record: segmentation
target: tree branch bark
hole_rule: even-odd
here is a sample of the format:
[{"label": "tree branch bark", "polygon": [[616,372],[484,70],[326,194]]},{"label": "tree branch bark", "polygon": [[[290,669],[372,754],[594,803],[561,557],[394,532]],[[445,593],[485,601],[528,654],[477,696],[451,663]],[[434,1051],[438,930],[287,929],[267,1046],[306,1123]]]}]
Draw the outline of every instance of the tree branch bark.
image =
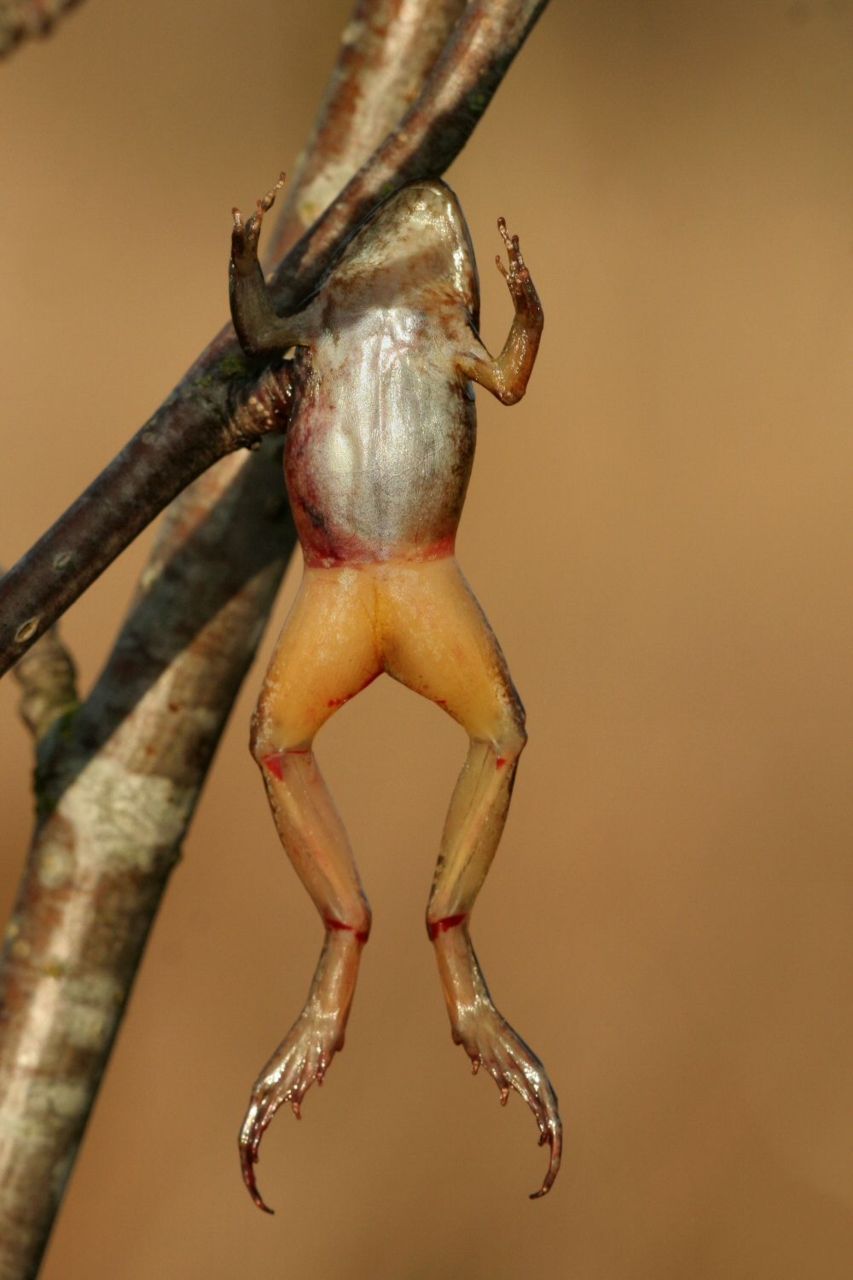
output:
[{"label": "tree branch bark", "polygon": [[57,21],[66,11],[75,7],[79,0],[0,0],[0,59],[9,54],[15,47],[26,39],[46,36],[52,32]]},{"label": "tree branch bark", "polygon": [[[161,896],[180,848],[228,711],[253,654],[295,538],[281,483],[280,442],[272,438],[253,455],[231,455],[197,480],[171,508],[114,652],[84,708],[54,724],[41,741],[37,774],[40,819],[8,936],[4,969],[6,992],[0,1070],[0,1279],[35,1275]],[[357,89],[373,105],[345,143],[354,170],[392,125],[396,115],[416,93],[461,7],[461,0],[436,5],[428,0],[364,0],[356,9],[357,38],[346,41],[321,118],[284,212],[280,241],[294,237],[311,207],[304,184],[312,183],[312,199],[327,200],[338,187],[342,158],[340,135],[324,124]],[[422,47],[389,93],[388,76],[421,5],[430,17],[433,45]],[[334,149],[324,191],[323,151]]]},{"label": "tree branch bark", "polygon": [[[0,674],[7,670],[189,481],[220,457],[286,424],[292,389],[287,375],[272,368],[252,367],[240,353],[230,324],[215,338],[169,398],[90,487],[0,582]],[[406,182],[442,173],[462,149],[547,0],[470,0],[412,107],[306,235],[283,259],[274,272],[275,298],[282,313],[295,310],[313,289],[353,231],[371,209]]]},{"label": "tree branch bark", "polygon": [[22,690],[20,713],[37,746],[44,739],[57,720],[75,711],[79,705],[75,666],[70,654],[61,640],[57,628],[51,628],[17,665],[14,674]]}]

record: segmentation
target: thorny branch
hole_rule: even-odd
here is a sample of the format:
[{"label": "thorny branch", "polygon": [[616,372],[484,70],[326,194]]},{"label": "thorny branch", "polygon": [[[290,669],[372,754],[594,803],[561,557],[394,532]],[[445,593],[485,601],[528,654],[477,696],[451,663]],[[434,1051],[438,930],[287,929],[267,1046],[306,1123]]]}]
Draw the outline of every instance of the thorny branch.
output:
[{"label": "thorny branch", "polygon": [[[39,743],[37,774],[38,825],[7,939],[4,972],[6,994],[0,1067],[0,1280],[35,1276],[153,919],[234,696],[251,660],[295,538],[281,485],[279,442],[273,437],[253,455],[233,454],[203,475],[173,504],[141,581],[137,598],[105,670],[85,705],[73,711],[73,685],[51,675],[62,667],[56,636],[46,636],[19,669]],[[365,208],[406,179],[445,168],[463,144],[546,0],[463,4],[462,0],[361,0],[349,26],[314,135],[298,167],[276,238],[276,254],[284,252],[417,98],[398,132],[407,143],[401,150],[394,132],[344,194],[337,227],[313,248],[311,235],[297,248],[303,281],[319,271]],[[187,418],[207,430],[204,410],[234,390],[219,363],[230,336],[223,330],[181,385],[185,390],[205,367],[215,374]],[[250,394],[280,394],[273,371],[256,372],[229,425],[239,431]],[[463,128],[444,110],[452,82],[484,85],[483,96],[456,106],[466,121]],[[181,388],[160,413],[180,427]],[[436,58],[464,7],[464,15],[438,64]],[[439,146],[432,135],[444,129],[452,141]]]}]

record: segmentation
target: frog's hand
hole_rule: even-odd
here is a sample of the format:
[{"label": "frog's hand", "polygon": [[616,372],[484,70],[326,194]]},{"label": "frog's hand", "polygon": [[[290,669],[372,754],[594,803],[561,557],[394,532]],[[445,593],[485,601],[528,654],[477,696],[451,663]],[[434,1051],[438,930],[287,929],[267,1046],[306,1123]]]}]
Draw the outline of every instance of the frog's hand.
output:
[{"label": "frog's hand", "polygon": [[259,238],[264,215],[272,207],[277,193],[283,186],[285,175],[281,174],[276,184],[256,202],[256,210],[245,222],[238,208],[232,210],[233,218],[229,272],[229,289],[232,318],[239,341],[246,354],[252,356],[280,354],[293,346],[309,346],[316,331],[315,308],[311,307],[292,316],[282,318],[276,312],[257,257]]},{"label": "frog's hand", "polygon": [[520,249],[518,236],[508,234],[504,218],[499,218],[498,228],[506,248],[509,266],[505,265],[500,257],[496,257],[497,266],[507,283],[514,305],[515,313],[509,334],[500,355],[494,359],[478,339],[458,360],[458,368],[462,377],[475,381],[493,394],[504,404],[514,404],[523,397],[536,359],[544,321],[544,314],[538,294]]},{"label": "frog's hand", "polygon": [[244,223],[240,210],[236,207],[232,209],[233,224],[232,231],[231,260],[236,270],[241,274],[252,275],[257,264],[257,252],[261,227],[264,215],[273,205],[278,191],[283,187],[286,174],[282,173],[276,183],[264,196],[257,200],[255,212]]}]

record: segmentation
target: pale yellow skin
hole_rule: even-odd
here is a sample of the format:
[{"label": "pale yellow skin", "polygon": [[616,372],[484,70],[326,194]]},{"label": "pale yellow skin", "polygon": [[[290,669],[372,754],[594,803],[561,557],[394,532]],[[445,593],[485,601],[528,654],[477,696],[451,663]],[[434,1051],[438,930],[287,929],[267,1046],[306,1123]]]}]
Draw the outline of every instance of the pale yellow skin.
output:
[{"label": "pale yellow skin", "polygon": [[[447,816],[426,915],[454,1040],[495,1078],[504,1102],[512,1088],[528,1102],[550,1151],[549,1169],[537,1197],[550,1189],[560,1165],[561,1131],[557,1100],[541,1062],[495,1009],[473,950],[467,922],[502,835],[519,756],[525,744],[524,713],[499,646],[456,561],[452,545],[473,456],[473,379],[510,404],[524,393],[541,334],[542,310],[515,238],[499,223],[510,261],[504,273],[517,311],[502,355],[493,360],[476,336],[477,284],[470,243],[455,197],[442,183],[424,183],[405,189],[373,218],[303,313],[282,319],[273,313],[255,257],[260,223],[277,190],[269,192],[245,227],[236,211],[232,265],[232,311],[242,344],[252,352],[311,346],[316,364],[304,406],[289,439],[288,487],[307,558],[303,581],[274,653],[253,721],[252,751],[262,771],[279,838],[326,926],[325,940],[305,1008],[256,1081],[240,1140],[244,1176],[256,1204],[265,1209],[252,1170],[263,1132],[283,1102],[299,1116],[301,1099],[342,1045],[371,914],[348,839],[312,752],[313,737],[335,711],[383,672],[436,703],[466,729],[470,747]],[[402,242],[408,255],[397,277],[385,271],[375,300],[361,263],[375,264]],[[375,367],[381,374],[377,388],[369,380]]]}]

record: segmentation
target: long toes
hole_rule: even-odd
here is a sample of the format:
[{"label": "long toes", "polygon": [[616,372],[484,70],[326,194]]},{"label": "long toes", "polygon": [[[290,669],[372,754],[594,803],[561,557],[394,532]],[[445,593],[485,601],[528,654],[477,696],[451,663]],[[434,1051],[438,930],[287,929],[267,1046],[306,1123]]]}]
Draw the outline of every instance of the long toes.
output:
[{"label": "long toes", "polygon": [[532,1199],[540,1198],[548,1193],[552,1186],[560,1169],[562,1149],[562,1129],[558,1119],[544,1135],[540,1143],[547,1141],[550,1146],[550,1152],[549,1165],[541,1187],[529,1196]]},{"label": "long toes", "polygon": [[241,1162],[244,1181],[253,1201],[258,1208],[269,1214],[273,1214],[274,1210],[266,1204],[257,1186],[252,1159],[241,1152]]},{"label": "long toes", "polygon": [[281,1102],[280,1098],[273,1096],[268,1096],[259,1108],[255,1127],[254,1148],[256,1152],[264,1133],[269,1126]]},{"label": "long toes", "polygon": [[239,1146],[242,1175],[245,1184],[255,1205],[263,1211],[271,1214],[274,1212],[264,1201],[257,1186],[254,1167],[258,1160],[258,1145],[262,1131],[256,1133],[256,1123],[248,1117],[241,1132]]}]

